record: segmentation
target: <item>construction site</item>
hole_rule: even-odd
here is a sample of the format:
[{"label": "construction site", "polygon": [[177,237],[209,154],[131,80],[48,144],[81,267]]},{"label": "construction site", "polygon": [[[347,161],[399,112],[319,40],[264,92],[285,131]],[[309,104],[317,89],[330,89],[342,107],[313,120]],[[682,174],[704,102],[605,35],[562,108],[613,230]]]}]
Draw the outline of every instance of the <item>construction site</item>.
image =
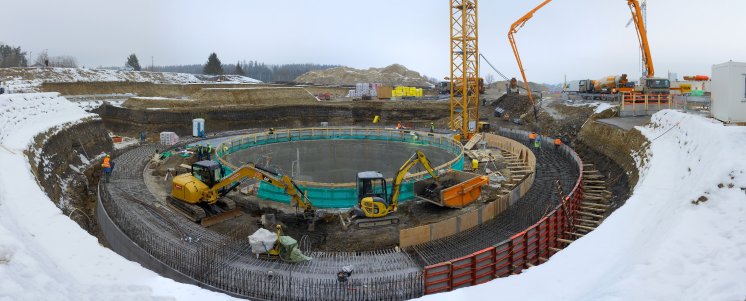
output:
[{"label": "construction site", "polygon": [[[654,141],[683,124],[670,122],[664,116],[692,116],[733,130],[746,123],[742,104],[746,64],[731,62],[713,66],[710,75],[660,77],[655,71],[647,29],[645,0],[625,0],[636,35],[624,38],[639,45],[642,72],[638,81],[628,71],[608,71],[613,76],[564,80],[558,87],[531,82],[518,48],[517,33],[553,1],[546,0],[514,21],[506,33],[520,74],[504,74],[478,50],[480,43],[494,43],[479,36],[479,19],[490,13],[479,11],[478,0],[449,0],[450,56],[450,70],[437,83],[399,64],[366,70],[338,67],[308,72],[292,82],[264,82],[240,76],[213,78],[155,72],[79,70],[58,68],[0,68],[2,123],[1,145],[8,156],[21,156],[51,207],[100,245],[162,277],[234,298],[256,300],[406,300],[442,296],[469,287],[485,287],[501,278],[514,277],[552,261],[556,254],[572,256],[575,243],[605,253],[604,233],[585,241],[634,195],[660,154]],[[0,246],[0,268],[14,262],[13,249]],[[744,190],[737,167],[733,167],[726,187]],[[712,197],[709,190],[683,202],[694,207]],[[686,142],[691,131],[676,135],[680,148],[697,151]],[[34,133],[21,139],[9,129],[26,127]],[[496,81],[483,78],[487,70],[501,77]],[[30,138],[28,145],[14,142]]]}]

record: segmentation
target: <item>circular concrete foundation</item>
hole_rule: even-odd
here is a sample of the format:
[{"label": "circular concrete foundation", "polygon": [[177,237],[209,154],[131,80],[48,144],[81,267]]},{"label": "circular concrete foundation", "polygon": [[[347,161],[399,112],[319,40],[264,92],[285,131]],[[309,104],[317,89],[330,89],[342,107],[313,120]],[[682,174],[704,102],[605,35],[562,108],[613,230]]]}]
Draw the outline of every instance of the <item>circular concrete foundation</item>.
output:
[{"label": "circular concrete foundation", "polygon": [[[463,169],[463,149],[460,144],[449,137],[420,132],[377,129],[351,128],[330,128],[328,129],[310,129],[284,130],[271,133],[259,133],[228,140],[219,149],[219,158],[227,166],[234,168],[249,163],[253,163],[293,177],[308,194],[315,207],[322,208],[350,208],[358,202],[355,187],[356,173],[362,171],[378,171],[388,178],[393,177],[403,163],[413,155],[416,150],[423,150],[436,170],[455,169]],[[428,176],[424,168],[416,167],[412,169],[401,190],[401,201],[405,201],[414,197],[412,182]],[[289,202],[289,197],[280,189],[261,183],[259,190],[259,197],[277,202]]]}]

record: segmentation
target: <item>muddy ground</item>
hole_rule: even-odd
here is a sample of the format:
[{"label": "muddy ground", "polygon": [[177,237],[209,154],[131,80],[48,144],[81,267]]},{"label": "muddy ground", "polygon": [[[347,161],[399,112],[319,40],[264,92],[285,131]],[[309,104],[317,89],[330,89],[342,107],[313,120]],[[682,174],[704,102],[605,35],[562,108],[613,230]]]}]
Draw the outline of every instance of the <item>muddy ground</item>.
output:
[{"label": "muddy ground", "polygon": [[[32,161],[32,165],[44,189],[63,211],[84,228],[95,235],[95,189],[100,173],[96,162],[89,168],[76,173],[65,169],[71,164],[80,166],[79,155],[84,152],[97,153],[111,150],[111,143],[103,128],[116,133],[135,137],[143,128],[151,134],[170,129],[185,134],[190,132],[191,118],[207,117],[210,132],[250,128],[314,126],[325,120],[332,125],[370,125],[374,115],[383,116],[383,124],[392,125],[399,121],[417,126],[427,126],[431,120],[438,120],[437,125],[441,130],[448,125],[448,103],[417,101],[387,102],[375,101],[341,103],[332,101],[323,103],[275,106],[269,105],[256,105],[215,110],[204,109],[196,111],[183,108],[165,111],[134,110],[105,106],[99,110],[103,120],[87,128],[92,133],[78,139],[70,135],[75,129],[50,137],[40,136],[38,145],[44,145],[43,154],[50,155],[39,165]],[[621,206],[638,179],[631,153],[641,144],[640,135],[623,133],[594,124],[585,128],[580,138],[581,129],[593,112],[593,108],[568,106],[556,98],[544,104],[539,114],[539,124],[534,122],[530,103],[525,95],[503,96],[488,91],[485,98],[490,105],[480,106],[480,119],[491,122],[494,131],[498,127],[518,128],[526,130],[541,130],[545,135],[561,137],[578,151],[585,160],[593,163],[608,178],[610,188],[614,195],[614,207]],[[398,226],[361,230],[357,229],[343,230],[338,220],[317,223],[315,232],[307,232],[305,223],[294,217],[292,208],[234,192],[228,195],[240,204],[244,214],[240,217],[212,227],[216,231],[244,239],[260,227],[258,223],[262,214],[275,213],[285,228],[286,233],[311,245],[314,250],[335,251],[356,251],[392,248],[398,244],[399,229],[430,223],[460,214],[467,210],[475,210],[484,203],[478,202],[462,210],[444,209],[425,202],[404,202],[396,214],[402,220]],[[170,191],[170,179],[164,179],[166,168],[192,163],[187,159],[174,157],[154,173],[145,176],[150,189],[164,200]],[[45,165],[49,165],[69,183],[67,191],[63,191],[59,181],[47,181],[42,172]],[[522,125],[493,116],[494,106],[500,106],[508,111],[511,116],[521,117]],[[181,93],[184,87],[136,86],[142,89],[166,89],[158,92],[164,96]],[[100,92],[114,87],[126,90],[132,86],[124,83],[102,85]],[[191,94],[201,90],[189,86]]]},{"label": "muddy ground", "polygon": [[[318,209],[331,214],[328,218],[317,222],[314,231],[309,231],[308,224],[294,208],[288,205],[259,199],[255,194],[246,195],[237,191],[231,192],[227,196],[236,202],[243,214],[238,217],[209,227],[211,230],[243,240],[261,227],[261,215],[266,214],[274,214],[283,227],[283,233],[302,241],[314,251],[345,251],[349,252],[381,250],[395,248],[399,243],[399,230],[436,222],[460,215],[472,210],[477,210],[496,195],[496,189],[485,188],[481,200],[461,209],[452,209],[437,206],[428,202],[411,200],[400,203],[399,210],[391,215],[400,219],[400,224],[369,229],[361,229],[354,226],[344,229],[338,216],[330,213],[339,213],[340,209]],[[161,201],[165,203],[170,191],[172,178],[166,176],[168,169],[173,169],[180,173],[188,172],[179,166],[195,162],[194,157],[186,158],[171,156],[159,164],[155,170],[148,170],[145,175],[145,181],[149,189]],[[490,168],[506,170],[504,162],[497,162]],[[241,186],[253,185],[257,182],[249,180]],[[485,173],[483,168],[477,173]]]}]

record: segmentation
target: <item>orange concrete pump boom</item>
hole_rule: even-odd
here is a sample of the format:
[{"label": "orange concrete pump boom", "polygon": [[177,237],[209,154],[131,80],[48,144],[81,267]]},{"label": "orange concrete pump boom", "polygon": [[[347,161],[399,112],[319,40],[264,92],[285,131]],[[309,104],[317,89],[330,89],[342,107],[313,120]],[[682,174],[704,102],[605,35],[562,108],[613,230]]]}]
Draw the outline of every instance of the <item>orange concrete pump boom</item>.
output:
[{"label": "orange concrete pump boom", "polygon": [[526,76],[514,37],[514,34],[526,24],[526,22],[532,18],[534,13],[553,0],[546,0],[522,17],[512,24],[508,34],[508,38],[510,42],[524,82],[525,88],[528,92],[528,96],[532,103],[534,111],[534,117],[538,122],[537,115],[537,111],[536,104],[533,98]]},{"label": "orange concrete pump boom", "polygon": [[645,72],[646,78],[650,78],[654,77],[655,73],[654,67],[651,54],[646,31],[645,24],[642,13],[640,2],[637,0],[627,0],[629,6],[631,11],[633,20],[638,34],[638,38],[640,45],[642,57],[646,69]]}]

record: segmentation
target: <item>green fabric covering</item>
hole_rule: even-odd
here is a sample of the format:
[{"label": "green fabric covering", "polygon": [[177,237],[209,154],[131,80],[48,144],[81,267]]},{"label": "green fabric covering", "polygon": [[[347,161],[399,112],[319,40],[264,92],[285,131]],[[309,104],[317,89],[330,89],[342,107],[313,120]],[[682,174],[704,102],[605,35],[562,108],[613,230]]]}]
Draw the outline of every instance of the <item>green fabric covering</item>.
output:
[{"label": "green fabric covering", "polygon": [[284,261],[296,263],[299,262],[310,261],[312,258],[304,255],[298,248],[298,244],[296,240],[289,236],[280,236],[278,242],[280,245],[280,256]]},{"label": "green fabric covering", "polygon": [[168,158],[172,156],[172,153],[169,151],[165,152],[164,152],[160,154],[160,158],[163,159],[164,159]]}]

